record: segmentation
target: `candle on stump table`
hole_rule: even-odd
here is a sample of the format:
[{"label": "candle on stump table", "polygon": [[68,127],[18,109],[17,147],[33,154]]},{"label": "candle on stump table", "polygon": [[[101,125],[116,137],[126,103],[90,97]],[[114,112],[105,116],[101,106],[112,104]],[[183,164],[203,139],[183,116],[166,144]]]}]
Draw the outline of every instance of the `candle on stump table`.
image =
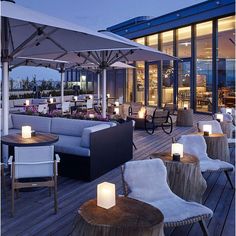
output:
[{"label": "candle on stump table", "polygon": [[119,115],[119,107],[115,107],[114,109],[114,113],[117,115]]},{"label": "candle on stump table", "polygon": [[204,136],[210,136],[208,135],[212,134],[212,125],[206,124],[202,126],[204,127],[203,128]]},{"label": "candle on stump table", "polygon": [[184,157],[183,156],[183,144],[177,143],[173,143],[171,147],[171,155],[174,159],[174,157],[179,158],[177,156],[179,155],[180,158]]},{"label": "candle on stump table", "polygon": [[53,103],[53,98],[51,98],[49,99],[50,103]]},{"label": "candle on stump table", "polygon": [[232,109],[230,108],[226,108],[226,113],[232,114]]},{"label": "candle on stump table", "polygon": [[97,185],[97,206],[107,209],[111,208],[111,207],[115,206],[116,202],[115,186],[116,185],[111,183],[105,182],[102,183]]},{"label": "candle on stump table", "polygon": [[30,102],[28,99],[25,101],[25,105],[28,106],[29,106]]},{"label": "candle on stump table", "polygon": [[219,113],[217,114],[216,115],[216,120],[220,121],[218,122],[223,122],[223,114]]},{"label": "candle on stump table", "polygon": [[22,138],[31,138],[31,126],[22,126]]},{"label": "candle on stump table", "polygon": [[76,101],[78,100],[78,97],[76,96],[73,97],[75,102]]}]

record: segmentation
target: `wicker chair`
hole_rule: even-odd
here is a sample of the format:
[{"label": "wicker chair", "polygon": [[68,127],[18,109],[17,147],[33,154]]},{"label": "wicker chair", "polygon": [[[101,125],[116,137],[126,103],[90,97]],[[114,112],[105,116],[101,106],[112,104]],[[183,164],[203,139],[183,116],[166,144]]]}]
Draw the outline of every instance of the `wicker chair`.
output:
[{"label": "wicker chair", "polygon": [[192,202],[188,202],[182,199],[173,193],[169,187],[167,181],[167,173],[166,168],[162,160],[156,159],[151,160],[143,160],[127,162],[122,168],[122,172],[124,191],[125,196],[133,198],[147,203],[159,209],[163,213],[164,217],[164,227],[175,227],[194,223],[198,221],[205,236],[209,234],[206,226],[204,220],[212,217],[213,213],[210,209],[198,203]]},{"label": "wicker chair", "polygon": [[146,115],[145,118],[145,129],[147,133],[152,134],[153,134],[156,128],[161,127],[163,131],[167,134],[169,134],[172,132],[173,128],[173,124],[172,119],[168,110],[161,111],[156,108],[154,111],[152,116],[150,115]]}]

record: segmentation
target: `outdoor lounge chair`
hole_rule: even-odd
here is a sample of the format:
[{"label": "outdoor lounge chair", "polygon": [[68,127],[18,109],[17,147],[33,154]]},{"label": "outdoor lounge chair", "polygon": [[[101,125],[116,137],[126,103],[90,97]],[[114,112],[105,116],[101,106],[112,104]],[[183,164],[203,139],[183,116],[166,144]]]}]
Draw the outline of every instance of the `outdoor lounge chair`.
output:
[{"label": "outdoor lounge chair", "polygon": [[200,135],[196,135],[192,134],[193,135],[182,135],[180,139],[179,138],[178,143],[182,143],[184,147],[184,152],[195,156],[199,159],[201,172],[207,172],[224,171],[225,174],[232,188],[234,188],[233,184],[229,176],[228,172],[232,172],[234,170],[234,166],[232,164],[216,159],[211,159],[207,154],[206,149],[207,151],[207,146],[204,137]]},{"label": "outdoor lounge chair", "polygon": [[[199,121],[198,124],[198,128],[200,132],[203,132],[203,125],[207,124],[212,126],[212,133],[218,133],[223,134],[223,131],[222,130],[219,122],[215,120],[210,120],[212,121]],[[235,144],[235,139],[231,137],[232,138],[228,138],[228,140],[227,138],[228,144],[232,145],[230,144]],[[233,130],[232,131],[233,133]]]},{"label": "outdoor lounge chair", "polygon": [[147,133],[152,134],[153,134],[156,128],[161,127],[163,131],[167,134],[169,134],[172,132],[173,128],[173,124],[172,119],[168,110],[161,111],[156,108],[154,111],[152,116],[150,115],[146,115],[145,118],[145,129]]},{"label": "outdoor lounge chair", "polygon": [[[57,164],[60,160],[59,155],[56,155],[54,159],[54,146],[35,146],[33,147],[15,147],[15,155],[10,157],[8,162],[11,166],[12,203],[11,213],[12,217],[14,214],[14,194],[17,190],[22,188],[43,187],[48,187],[50,191],[52,187],[54,190],[54,209],[56,214],[58,209],[57,202]],[[28,179],[28,182],[22,182],[21,179]],[[43,178],[42,180],[38,180],[38,178]],[[32,178],[37,178],[35,180]]]},{"label": "outdoor lounge chair", "polygon": [[163,213],[164,217],[164,227],[175,227],[194,223],[199,222],[204,235],[208,235],[208,233],[204,220],[208,218],[212,217],[213,213],[210,209],[198,203],[192,202],[188,202],[182,199],[173,193],[169,187],[167,183],[167,173],[166,168],[162,160],[158,159],[154,159],[150,160],[143,160],[127,162],[122,168],[123,183],[124,187],[124,192],[125,196],[139,200],[147,203],[159,209]]}]

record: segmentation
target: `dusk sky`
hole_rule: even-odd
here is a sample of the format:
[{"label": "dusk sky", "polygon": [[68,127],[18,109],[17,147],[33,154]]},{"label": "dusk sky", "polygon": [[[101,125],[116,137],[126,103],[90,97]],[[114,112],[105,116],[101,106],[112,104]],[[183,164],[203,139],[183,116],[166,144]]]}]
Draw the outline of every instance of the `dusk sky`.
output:
[{"label": "dusk sky", "polygon": [[[179,1],[169,0],[107,0],[85,0],[87,1],[74,0],[15,0],[16,3],[40,12],[53,16],[96,30],[105,29],[108,27],[126,20],[139,16],[155,16],[155,17],[202,2],[202,0],[183,0]],[[31,68],[22,67],[11,72],[10,76],[13,78],[24,78],[28,75],[31,79],[36,73],[37,79],[48,79],[50,78],[59,79],[59,73],[48,69],[38,69],[30,67]]]}]

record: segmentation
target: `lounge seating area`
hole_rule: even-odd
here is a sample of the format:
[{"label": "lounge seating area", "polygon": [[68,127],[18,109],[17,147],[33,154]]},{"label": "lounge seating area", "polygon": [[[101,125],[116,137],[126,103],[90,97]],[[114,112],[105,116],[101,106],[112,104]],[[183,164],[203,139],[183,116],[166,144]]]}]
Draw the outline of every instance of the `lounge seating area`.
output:
[{"label": "lounge seating area", "polygon": [[[116,168],[90,182],[78,180],[68,177],[61,177],[59,168],[58,185],[58,211],[55,216],[50,208],[54,205],[48,196],[48,190],[44,188],[40,188],[36,191],[24,192],[19,192],[15,201],[15,211],[14,218],[10,218],[10,209],[9,204],[6,204],[6,198],[2,194],[2,220],[4,224],[2,229],[3,235],[10,235],[14,232],[18,232],[42,235],[50,233],[60,235],[69,234],[73,229],[73,224],[78,207],[83,203],[96,195],[95,190],[97,184],[106,181],[116,184],[117,194],[126,194],[126,189],[122,177],[122,172],[119,163]],[[224,172],[224,168],[220,171],[206,171],[202,166],[203,176],[207,184],[207,188],[203,196],[202,203],[198,205],[182,200],[173,193],[165,181],[165,168],[161,161],[155,159],[157,167],[164,174],[156,173],[162,181],[157,181],[160,185],[156,191],[163,191],[171,196],[169,200],[171,204],[168,203],[166,195],[163,195],[164,199],[157,199],[158,208],[164,213],[164,229],[165,235],[203,235],[204,230],[208,230],[210,235],[214,235],[217,221],[217,230],[223,234],[229,230],[233,230],[230,225],[232,221],[234,213],[232,209],[234,201],[234,191]],[[174,127],[172,135],[165,134],[162,130],[158,129],[152,136],[142,130],[134,130],[134,140],[137,150],[133,149],[133,160],[139,160],[146,159],[148,164],[150,156],[153,152],[158,152],[169,151],[172,143],[171,136],[176,137],[179,143],[185,136],[189,142],[188,134],[197,132],[197,123],[200,121],[211,121],[211,116],[198,115],[194,114],[194,127]],[[189,211],[190,215],[186,211],[183,220],[179,214],[174,215],[172,208],[177,206],[187,208],[188,203],[196,208],[199,205],[199,211]],[[231,147],[230,150],[231,164],[225,163],[230,172],[229,176],[234,186],[234,170],[232,173],[234,162],[234,155],[235,149]],[[142,185],[143,179],[146,184],[149,177],[143,178],[145,171],[142,167],[142,175],[139,174],[135,179],[142,177],[142,181],[136,181],[132,183],[141,183],[140,187],[147,188],[157,182],[151,182],[158,177],[150,176],[150,185]],[[9,202],[10,180],[7,176],[6,183],[7,202]],[[183,202],[172,207],[172,197],[177,201]],[[51,120],[52,123],[64,118],[46,118]],[[112,130],[115,126],[97,132]],[[153,192],[153,197],[161,195]],[[27,198],[29,205],[23,204]],[[62,163],[61,153],[60,158],[59,167]],[[129,197],[134,197],[135,190]],[[16,117],[25,115],[11,115]],[[146,201],[142,195],[141,200]],[[192,152],[187,149],[183,151]],[[129,188],[133,186],[128,183]],[[154,168],[155,164],[149,167]],[[25,222],[23,227],[21,222]],[[164,200],[165,204],[160,203]],[[36,117],[44,119],[45,117]],[[54,144],[56,149],[57,143]],[[75,122],[78,120],[70,120]],[[33,221],[29,220],[33,217]],[[211,162],[218,162],[214,160]],[[224,209],[222,213],[222,206]],[[133,171],[129,172],[134,174]],[[150,171],[150,173],[156,174]]]}]

